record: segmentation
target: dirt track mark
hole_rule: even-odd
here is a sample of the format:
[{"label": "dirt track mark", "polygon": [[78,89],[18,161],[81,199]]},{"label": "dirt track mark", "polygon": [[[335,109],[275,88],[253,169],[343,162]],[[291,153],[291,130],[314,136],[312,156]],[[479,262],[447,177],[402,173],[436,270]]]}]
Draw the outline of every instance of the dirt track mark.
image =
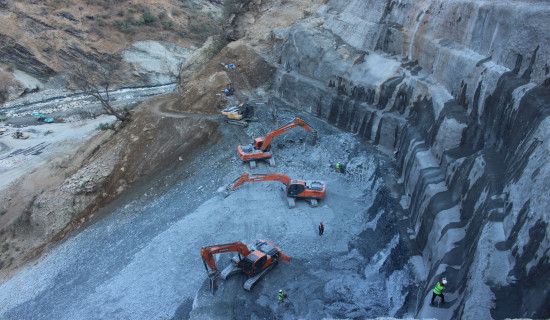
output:
[{"label": "dirt track mark", "polygon": [[173,118],[201,118],[211,120],[215,120],[220,119],[220,116],[215,114],[189,113],[171,111],[169,110],[173,110],[172,105],[177,102],[178,97],[174,95],[166,95],[159,98],[149,102],[152,104],[151,108],[151,112],[162,116]]},{"label": "dirt track mark", "polygon": [[43,142],[34,146],[24,149],[18,149],[14,151],[6,156],[0,158],[0,160],[2,160],[18,155],[37,155],[41,153],[43,149],[49,145],[51,144],[49,143]]}]

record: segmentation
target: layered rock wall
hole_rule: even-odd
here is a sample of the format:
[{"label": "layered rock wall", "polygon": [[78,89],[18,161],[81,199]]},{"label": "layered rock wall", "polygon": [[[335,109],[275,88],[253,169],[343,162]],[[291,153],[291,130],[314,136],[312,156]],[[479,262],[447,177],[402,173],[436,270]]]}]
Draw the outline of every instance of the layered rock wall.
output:
[{"label": "layered rock wall", "polygon": [[431,315],[427,306],[433,286],[443,275],[452,280],[446,293],[451,309],[438,317],[470,319],[516,317],[550,317],[550,260],[550,228],[548,221],[550,166],[546,160],[550,154],[550,92],[549,88],[550,36],[547,32],[550,28],[550,6],[542,2],[476,1],[346,1],[332,0],[313,16],[289,29],[282,45],[276,82],[280,101],[306,110],[341,128],[354,132],[377,145],[395,159],[404,189],[404,203],[408,211],[410,227],[429,274],[416,303],[416,317]]}]

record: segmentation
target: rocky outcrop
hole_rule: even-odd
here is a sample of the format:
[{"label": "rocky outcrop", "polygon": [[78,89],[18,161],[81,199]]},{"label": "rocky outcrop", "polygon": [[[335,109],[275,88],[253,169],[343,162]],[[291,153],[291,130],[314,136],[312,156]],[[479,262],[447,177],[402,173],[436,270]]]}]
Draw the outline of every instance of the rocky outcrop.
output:
[{"label": "rocky outcrop", "polygon": [[141,41],[133,44],[132,47],[122,53],[124,61],[132,66],[134,75],[138,77],[143,77],[147,79],[149,84],[156,85],[164,84],[174,82],[181,71],[181,66],[192,54],[195,48],[189,49],[185,49],[168,42],[148,41]]},{"label": "rocky outcrop", "polygon": [[26,48],[16,42],[16,40],[6,35],[0,34],[0,62],[9,65],[15,66],[25,72],[31,74],[40,79],[45,80],[55,74],[54,70],[34,57],[32,53]]},{"label": "rocky outcrop", "polygon": [[447,300],[451,300],[450,311],[437,317],[470,319],[516,317],[549,317],[550,296],[546,288],[550,285],[550,228],[548,220],[550,165],[545,161],[550,154],[550,95],[547,63],[550,58],[548,17],[550,8],[542,3],[471,1],[333,1],[328,2],[317,14],[288,30],[280,54],[280,67],[275,79],[281,103],[298,106],[341,128],[354,132],[377,145],[389,155],[394,155],[405,193],[402,201],[408,211],[408,222],[428,273],[427,281],[421,286],[417,304],[417,317],[434,316],[427,306],[433,285],[443,276],[453,280],[447,291]]}]

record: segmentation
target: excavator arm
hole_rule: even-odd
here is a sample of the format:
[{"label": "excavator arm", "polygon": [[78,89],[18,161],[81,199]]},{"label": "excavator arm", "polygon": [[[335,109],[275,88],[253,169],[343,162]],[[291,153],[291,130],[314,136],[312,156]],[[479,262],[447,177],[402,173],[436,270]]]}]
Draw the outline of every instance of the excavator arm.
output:
[{"label": "excavator arm", "polygon": [[287,176],[283,174],[275,173],[271,173],[273,174],[261,174],[255,175],[243,174],[237,182],[232,186],[232,190],[234,190],[246,182],[272,181],[278,181],[286,185],[290,183],[291,179]]},{"label": "excavator arm", "polygon": [[244,257],[248,256],[250,252],[246,245],[240,242],[235,242],[233,243],[210,246],[201,248],[201,256],[206,269],[209,274],[213,273],[217,273],[217,269],[214,257],[214,253],[215,254],[230,252],[236,252]]},{"label": "excavator arm", "polygon": [[268,148],[272,140],[273,139],[278,136],[287,131],[288,131],[297,126],[299,126],[305,129],[306,131],[310,132],[314,132],[314,130],[307,124],[301,119],[297,118],[294,119],[294,120],[278,129],[272,131],[267,134],[263,140],[264,140],[260,148],[262,151],[266,151]]},{"label": "excavator arm", "polygon": [[214,253],[215,254],[230,252],[236,252],[244,258],[250,254],[250,252],[246,245],[240,242],[235,242],[233,243],[210,246],[201,248],[201,256],[210,281],[210,290],[214,293],[218,287],[217,280],[219,277],[220,273],[217,268],[214,257]]}]

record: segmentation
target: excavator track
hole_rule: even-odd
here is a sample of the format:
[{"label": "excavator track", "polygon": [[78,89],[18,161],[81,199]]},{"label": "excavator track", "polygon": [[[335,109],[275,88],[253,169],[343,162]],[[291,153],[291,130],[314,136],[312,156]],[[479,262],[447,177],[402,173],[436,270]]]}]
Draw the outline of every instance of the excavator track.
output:
[{"label": "excavator track", "polygon": [[221,278],[224,280],[226,280],[233,275],[238,273],[242,272],[241,268],[238,266],[232,263],[224,269],[220,274],[220,278]]},{"label": "excavator track", "polygon": [[295,198],[289,197],[287,197],[288,205],[290,209],[295,208]]},{"label": "excavator track", "polygon": [[275,260],[259,274],[255,276],[248,279],[243,286],[245,290],[250,291],[258,281],[274,267],[278,262],[279,261]]},{"label": "excavator track", "polygon": [[227,123],[238,126],[244,127],[248,127],[248,122],[243,120],[223,120]]}]

